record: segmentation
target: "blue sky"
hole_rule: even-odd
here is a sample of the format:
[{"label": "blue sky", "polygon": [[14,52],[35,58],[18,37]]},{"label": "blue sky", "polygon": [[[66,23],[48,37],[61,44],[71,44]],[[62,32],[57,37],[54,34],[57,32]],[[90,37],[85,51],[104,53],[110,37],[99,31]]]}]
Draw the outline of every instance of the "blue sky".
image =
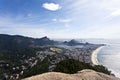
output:
[{"label": "blue sky", "polygon": [[120,35],[119,37],[120,31],[120,4],[119,6],[120,0],[73,0],[0,0],[0,34],[4,34],[21,35],[33,37],[37,38],[45,36],[47,36],[51,38],[105,38],[120,39]]}]

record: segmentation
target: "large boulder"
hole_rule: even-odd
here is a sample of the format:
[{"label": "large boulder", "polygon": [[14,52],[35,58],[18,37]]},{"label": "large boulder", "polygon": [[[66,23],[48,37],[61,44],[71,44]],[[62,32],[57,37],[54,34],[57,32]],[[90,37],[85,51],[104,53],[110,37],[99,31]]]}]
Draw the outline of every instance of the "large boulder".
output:
[{"label": "large boulder", "polygon": [[56,72],[51,72],[45,73],[38,75],[23,79],[24,80],[120,80],[119,78],[112,76],[108,75],[98,72],[92,70],[84,69],[86,70],[78,71],[78,73],[74,74],[68,74]]}]

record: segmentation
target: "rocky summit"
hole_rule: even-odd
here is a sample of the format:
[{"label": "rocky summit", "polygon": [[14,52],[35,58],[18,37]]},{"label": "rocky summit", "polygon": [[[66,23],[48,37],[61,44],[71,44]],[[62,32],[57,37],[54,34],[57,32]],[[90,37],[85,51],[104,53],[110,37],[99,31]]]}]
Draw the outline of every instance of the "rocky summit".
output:
[{"label": "rocky summit", "polygon": [[22,79],[25,80],[120,80],[119,78],[113,76],[107,75],[106,74],[94,71],[93,70],[85,69],[86,70],[78,71],[78,73],[74,74],[68,74],[56,72],[52,72],[44,73],[40,75],[33,76],[28,78]]}]

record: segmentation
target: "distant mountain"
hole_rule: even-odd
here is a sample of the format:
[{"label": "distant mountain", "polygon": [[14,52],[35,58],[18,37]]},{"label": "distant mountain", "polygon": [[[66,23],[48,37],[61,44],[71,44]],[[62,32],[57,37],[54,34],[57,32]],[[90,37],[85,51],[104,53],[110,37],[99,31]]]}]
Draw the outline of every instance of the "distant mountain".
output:
[{"label": "distant mountain", "polygon": [[37,47],[51,45],[56,45],[54,44],[59,45],[61,45],[62,44],[70,46],[81,45],[86,45],[87,44],[88,46],[89,43],[80,43],[77,41],[73,39],[69,41],[66,41],[61,43],[57,41],[51,40],[46,36],[41,38],[34,38],[17,35],[14,35],[0,34],[0,51],[3,50],[11,50],[25,48],[33,47]]},{"label": "distant mountain", "polygon": [[81,43],[73,39],[72,40],[63,42],[64,44],[69,46],[82,45],[88,45],[90,43],[85,42],[87,43]]},{"label": "distant mountain", "polygon": [[20,48],[33,47],[44,46],[49,45],[53,45],[57,43],[56,41],[51,40],[45,36],[46,37],[41,38],[37,39],[39,38],[34,38],[26,37],[18,35],[12,35],[0,34],[0,50],[5,50],[3,49],[8,50],[14,49],[17,48],[15,49]]}]

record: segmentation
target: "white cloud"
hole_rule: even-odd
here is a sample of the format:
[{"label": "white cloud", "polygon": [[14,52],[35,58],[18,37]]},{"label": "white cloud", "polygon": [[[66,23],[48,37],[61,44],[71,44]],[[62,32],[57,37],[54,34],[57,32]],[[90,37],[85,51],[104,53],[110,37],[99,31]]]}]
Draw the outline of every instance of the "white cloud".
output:
[{"label": "white cloud", "polygon": [[57,22],[59,22],[68,23],[72,21],[72,19],[52,19],[52,21]]},{"label": "white cloud", "polygon": [[28,13],[27,16],[30,17],[33,15],[30,13]]},{"label": "white cloud", "polygon": [[61,19],[58,21],[67,23],[73,21],[70,19]]},{"label": "white cloud", "polygon": [[51,3],[45,3],[41,6],[44,8],[51,11],[55,11],[61,9],[62,8],[59,4]]},{"label": "white cloud", "polygon": [[120,16],[120,9],[118,10],[116,10],[109,14],[108,17],[113,17]]},{"label": "white cloud", "polygon": [[56,22],[58,20],[56,19],[52,19],[52,21]]}]

